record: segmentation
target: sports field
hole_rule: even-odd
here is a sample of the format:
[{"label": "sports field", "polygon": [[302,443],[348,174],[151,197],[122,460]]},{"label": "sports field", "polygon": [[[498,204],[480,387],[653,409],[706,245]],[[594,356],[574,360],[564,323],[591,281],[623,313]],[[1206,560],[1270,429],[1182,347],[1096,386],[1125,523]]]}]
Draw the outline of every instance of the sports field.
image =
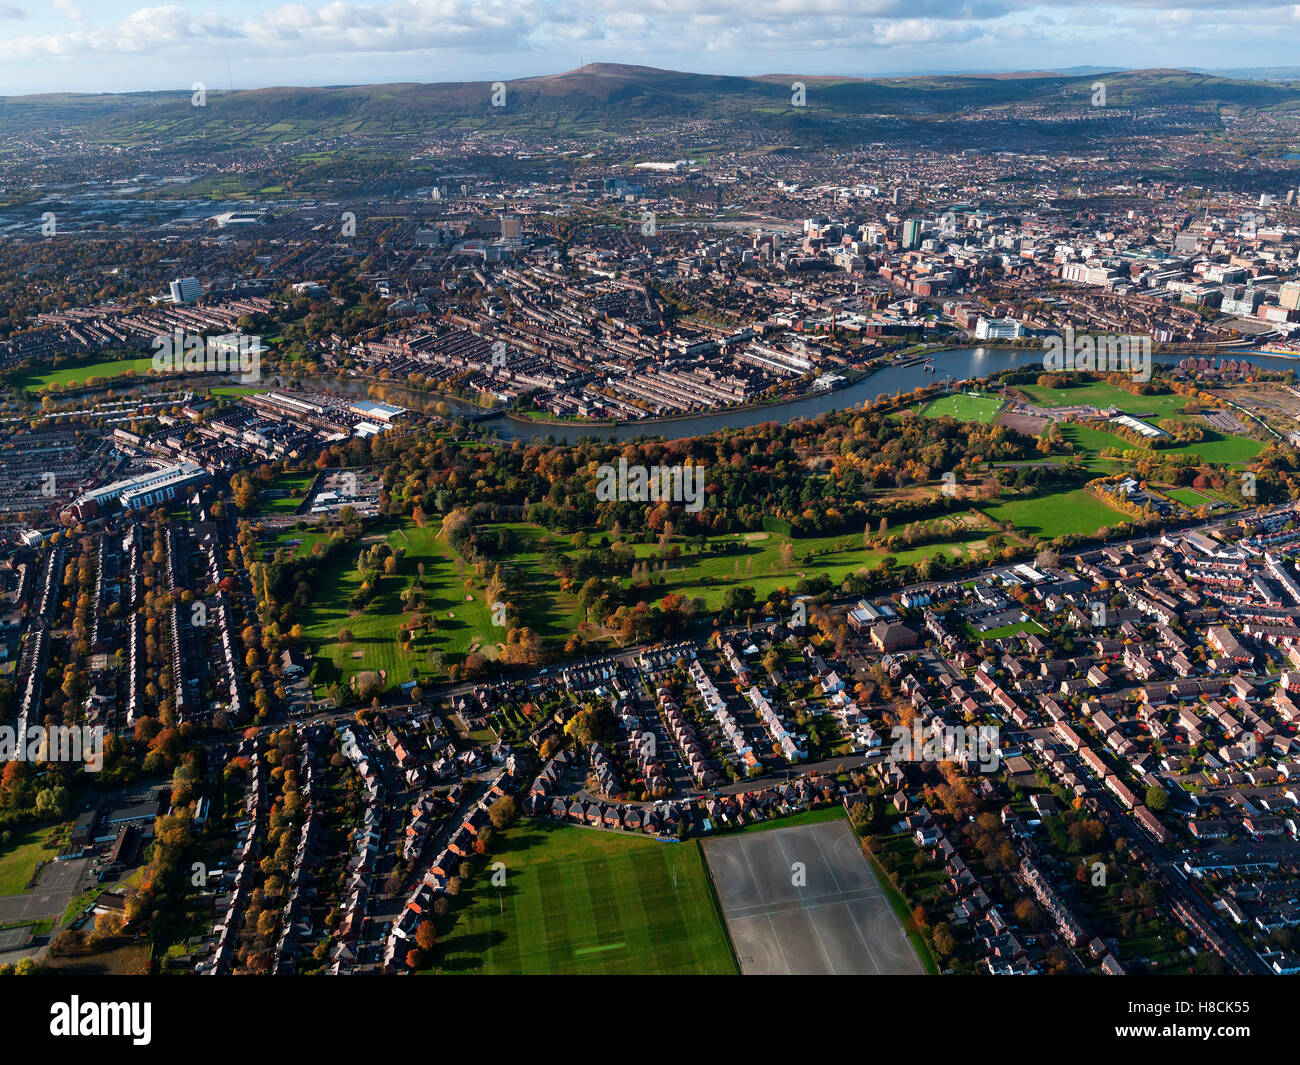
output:
[{"label": "sports field", "polygon": [[1155,421],[1170,416],[1182,410],[1190,401],[1188,397],[1175,393],[1136,395],[1106,382],[1094,382],[1064,389],[1052,389],[1037,385],[1020,385],[1016,387],[1038,405],[1046,407],[1090,405],[1102,408],[1114,407],[1131,414],[1148,415]]},{"label": "sports field", "polygon": [[1210,489],[1200,490],[1192,488],[1178,488],[1168,490],[1164,493],[1178,502],[1188,507],[1195,509],[1204,505],[1217,506],[1223,504],[1232,505],[1232,501],[1226,498],[1221,494]]},{"label": "sports field", "polygon": [[25,892],[38,862],[52,860],[59,848],[48,841],[51,825],[17,828],[12,830],[12,839],[6,847],[0,848],[0,896],[16,895]]},{"label": "sports field", "polygon": [[[467,901],[440,922],[437,972],[496,974],[734,974],[737,970],[723,925],[711,895],[707,873],[697,842],[667,843],[622,833],[528,821],[521,822],[503,834],[483,872],[461,889]],[[506,865],[505,887],[491,885],[491,865],[499,861]]]},{"label": "sports field", "polygon": [[743,973],[755,975],[923,975],[926,971],[848,823],[843,819],[773,829],[749,835],[726,836],[706,841],[704,849]]},{"label": "sports field", "polygon": [[134,357],[101,360],[81,366],[33,371],[15,379],[17,388],[34,391],[55,384],[64,389],[80,386],[90,378],[112,378],[132,371],[139,376],[145,376],[152,367],[152,356]]},{"label": "sports field", "polygon": [[[1156,450],[1152,454],[1174,456],[1195,455],[1205,462],[1225,464],[1238,464],[1250,461],[1264,449],[1264,444],[1248,437],[1225,435],[1204,426],[1204,440],[1197,442]],[[1077,452],[1094,456],[1109,447],[1121,452],[1128,450],[1141,451],[1141,447],[1109,432],[1072,423],[1061,426],[1062,437],[1073,444]]]},{"label": "sports field", "polygon": [[292,514],[305,500],[305,493],[315,479],[315,475],[310,473],[286,473],[279,476],[265,489],[274,492],[284,492],[290,494],[273,498],[259,498],[256,505],[256,514]]},{"label": "sports field", "polygon": [[1046,495],[1009,498],[981,509],[996,523],[1010,521],[1019,531],[1047,539],[1070,533],[1091,534],[1103,527],[1112,527],[1129,518],[1125,514],[1107,505],[1086,490],[1078,489],[1072,491]]},{"label": "sports field", "polygon": [[966,393],[955,393],[935,399],[922,413],[928,417],[950,416],[960,421],[988,423],[993,422],[1004,405],[1002,397],[991,395],[973,395]]}]

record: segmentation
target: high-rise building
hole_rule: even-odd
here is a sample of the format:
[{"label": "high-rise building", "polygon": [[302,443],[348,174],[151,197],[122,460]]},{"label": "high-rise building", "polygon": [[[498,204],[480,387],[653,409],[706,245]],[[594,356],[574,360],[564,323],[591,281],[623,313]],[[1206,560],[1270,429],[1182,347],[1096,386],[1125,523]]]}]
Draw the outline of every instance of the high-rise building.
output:
[{"label": "high-rise building", "polygon": [[1283,309],[1290,310],[1300,309],[1300,281],[1290,281],[1283,284],[1279,290],[1279,304]]},{"label": "high-rise building", "polygon": [[1265,293],[1261,290],[1257,289],[1251,283],[1244,286],[1232,286],[1226,290],[1220,308],[1223,314],[1245,316],[1254,315],[1256,310],[1263,301]]},{"label": "high-rise building", "polygon": [[174,304],[185,304],[194,302],[201,296],[201,287],[198,277],[187,277],[173,280],[170,284],[170,298]]},{"label": "high-rise building", "polygon": [[1024,334],[1023,324],[1010,318],[992,319],[981,316],[976,323],[975,334],[977,339],[1020,339]]},{"label": "high-rise building", "polygon": [[902,249],[908,250],[917,248],[920,244],[922,228],[920,220],[908,219],[902,224]]}]

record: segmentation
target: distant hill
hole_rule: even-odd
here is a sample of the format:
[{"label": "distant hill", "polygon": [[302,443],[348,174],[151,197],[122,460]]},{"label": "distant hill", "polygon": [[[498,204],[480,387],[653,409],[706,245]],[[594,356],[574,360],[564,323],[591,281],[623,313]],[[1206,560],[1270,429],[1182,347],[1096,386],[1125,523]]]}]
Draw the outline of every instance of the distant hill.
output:
[{"label": "distant hill", "polygon": [[[492,107],[493,83],[481,82],[314,87],[276,87],[207,94],[205,106],[193,107],[190,92],[83,95],[69,94],[0,98],[0,130],[73,130],[95,139],[118,142],[201,139],[209,148],[274,142],[312,136],[413,134],[453,128],[552,131],[559,135],[664,128],[689,120],[741,121],[789,134],[804,143],[861,135],[883,117],[911,122],[959,116],[980,109],[1036,104],[1046,110],[1087,105],[1097,80],[1106,82],[1108,107],[1119,108],[1179,105],[1207,111],[1300,107],[1300,82],[1235,78],[1178,70],[866,78],[773,74],[749,77],[709,75],[617,64],[592,64],[573,71],[507,82],[504,107]],[[791,84],[804,83],[807,107],[791,106]]]}]

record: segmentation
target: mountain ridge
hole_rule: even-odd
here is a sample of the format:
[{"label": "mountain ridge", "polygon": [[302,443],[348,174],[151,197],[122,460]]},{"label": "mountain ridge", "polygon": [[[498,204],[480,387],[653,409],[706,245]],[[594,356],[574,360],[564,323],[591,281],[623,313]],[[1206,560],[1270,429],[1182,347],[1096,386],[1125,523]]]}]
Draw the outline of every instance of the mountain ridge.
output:
[{"label": "mountain ridge", "polygon": [[[894,118],[915,123],[923,116],[959,116],[973,111],[1029,105],[1050,111],[1088,107],[1098,80],[1105,80],[1107,106],[1114,109],[1165,106],[1199,109],[1216,116],[1219,109],[1300,108],[1300,82],[1257,81],[1168,68],[1065,74],[1052,71],[871,77],[848,75],[717,75],[622,64],[592,63],[571,70],[504,81],[406,82],[335,86],[270,86],[239,90],[208,90],[202,107],[191,106],[191,90],[120,94],[47,94],[0,98],[0,127],[35,129],[70,128],[98,140],[130,142],[162,137],[258,143],[314,136],[415,134],[455,128],[552,129],[556,132],[653,128],[681,120],[706,119],[748,122],[777,131],[801,130],[813,138],[838,136],[837,127]],[[802,83],[804,107],[791,99],[795,82]]]}]

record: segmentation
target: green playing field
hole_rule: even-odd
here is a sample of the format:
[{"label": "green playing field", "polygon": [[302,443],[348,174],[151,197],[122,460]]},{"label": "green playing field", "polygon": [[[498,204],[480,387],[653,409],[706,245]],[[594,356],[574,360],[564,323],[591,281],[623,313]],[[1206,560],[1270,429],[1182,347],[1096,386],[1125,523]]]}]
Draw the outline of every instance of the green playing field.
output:
[{"label": "green playing field", "polygon": [[995,419],[1005,403],[999,396],[989,395],[973,395],[965,393],[954,393],[936,398],[923,412],[926,417],[950,416],[960,421],[988,423]]},{"label": "green playing field", "polygon": [[[455,909],[440,923],[437,972],[497,974],[732,974],[737,971],[727,935],[714,902],[698,842],[664,842],[623,833],[523,820],[501,836],[486,867],[464,887]],[[492,885],[492,863],[505,865],[505,887]]]}]

